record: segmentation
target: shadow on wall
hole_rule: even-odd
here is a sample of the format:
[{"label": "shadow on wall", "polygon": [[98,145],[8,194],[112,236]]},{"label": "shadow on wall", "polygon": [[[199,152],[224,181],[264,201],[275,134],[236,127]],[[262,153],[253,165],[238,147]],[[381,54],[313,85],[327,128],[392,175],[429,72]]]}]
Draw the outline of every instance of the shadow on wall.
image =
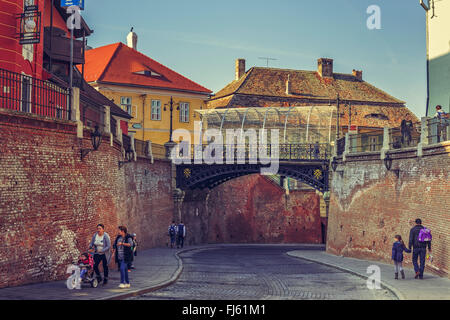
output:
[{"label": "shadow on wall", "polygon": [[437,58],[430,60],[429,64],[429,68],[430,80],[429,79],[430,92],[429,93],[430,97],[428,113],[428,116],[434,116],[435,112],[435,105],[441,105],[446,112],[450,112],[450,52]]}]

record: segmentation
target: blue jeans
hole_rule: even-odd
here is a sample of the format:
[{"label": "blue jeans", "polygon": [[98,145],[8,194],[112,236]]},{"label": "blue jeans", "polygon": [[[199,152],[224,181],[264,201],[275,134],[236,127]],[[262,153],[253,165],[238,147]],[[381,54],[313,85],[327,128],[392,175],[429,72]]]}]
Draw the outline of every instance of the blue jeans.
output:
[{"label": "blue jeans", "polygon": [[[414,248],[412,257],[415,273],[419,272],[419,276],[422,277],[423,277],[425,266],[426,252],[426,248]],[[418,257],[420,260],[420,266],[418,263]]]},{"label": "blue jeans", "polygon": [[120,282],[123,284],[129,284],[128,271],[128,263],[123,260],[119,260],[120,270]]}]

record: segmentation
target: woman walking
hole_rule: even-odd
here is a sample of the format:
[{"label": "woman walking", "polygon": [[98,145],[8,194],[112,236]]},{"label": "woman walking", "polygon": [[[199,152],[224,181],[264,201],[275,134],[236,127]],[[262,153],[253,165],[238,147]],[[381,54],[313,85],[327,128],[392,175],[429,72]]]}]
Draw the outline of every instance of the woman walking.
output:
[{"label": "woman walking", "polygon": [[116,259],[118,262],[120,270],[120,278],[121,284],[120,282],[119,288],[130,288],[128,273],[128,264],[131,263],[133,255],[132,247],[133,245],[133,241],[132,236],[127,233],[127,228],[123,226],[119,226],[119,234],[114,243],[115,253]]},{"label": "woman walking", "polygon": [[108,265],[111,255],[111,243],[109,235],[104,231],[104,224],[97,224],[97,231],[92,238],[89,247],[90,250],[93,250],[94,254],[94,270],[97,277],[99,284],[102,280],[98,267],[100,263],[102,263],[104,274],[103,285],[106,285],[108,281],[108,271],[109,273]]}]

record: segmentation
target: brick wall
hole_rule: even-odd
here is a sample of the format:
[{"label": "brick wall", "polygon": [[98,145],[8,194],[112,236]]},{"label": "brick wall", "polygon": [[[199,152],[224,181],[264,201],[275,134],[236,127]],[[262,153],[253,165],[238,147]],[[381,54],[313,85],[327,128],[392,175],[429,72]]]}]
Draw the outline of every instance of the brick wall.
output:
[{"label": "brick wall", "polygon": [[[343,172],[334,174],[331,187],[330,211],[328,225],[327,251],[334,254],[390,262],[393,239],[396,234],[400,234],[407,244],[409,237],[409,232],[416,218],[421,218],[424,226],[431,229],[433,236],[432,246],[434,261],[426,270],[449,277],[450,252],[450,143],[440,146],[430,146],[424,149],[424,157],[418,158],[415,150],[395,152],[392,156],[394,159],[392,169],[400,169],[399,179],[394,172],[386,170],[379,153],[347,157],[347,162],[339,165],[338,170]],[[406,254],[405,259],[407,265],[411,265],[411,255]]]},{"label": "brick wall", "polygon": [[141,249],[165,245],[167,226],[173,215],[173,205],[170,178],[170,163],[156,160],[153,165],[145,158],[118,168],[120,158],[120,145],[115,142],[112,148],[106,136],[98,151],[92,152],[81,162],[80,157],[80,148],[91,148],[90,139],[77,139],[75,125],[70,122],[45,121],[33,115],[23,115],[2,109],[0,113],[0,241],[2,245],[0,249],[0,287],[65,278],[65,268],[79,255],[80,251],[85,251],[98,223],[103,223],[112,238],[117,235],[117,225],[127,225],[130,231],[137,233]]},{"label": "brick wall", "polygon": [[207,243],[322,243],[322,238],[319,196],[313,191],[294,191],[287,195],[283,189],[260,175],[249,175],[226,182],[210,191],[202,191],[188,192],[184,200],[182,211],[184,221],[189,231],[186,240],[188,244]]}]

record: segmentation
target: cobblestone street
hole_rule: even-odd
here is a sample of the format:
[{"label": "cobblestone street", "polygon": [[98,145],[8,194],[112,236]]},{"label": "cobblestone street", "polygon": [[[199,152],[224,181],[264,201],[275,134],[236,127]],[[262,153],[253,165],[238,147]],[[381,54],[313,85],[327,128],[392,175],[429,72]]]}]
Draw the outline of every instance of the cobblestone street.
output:
[{"label": "cobblestone street", "polygon": [[191,251],[179,254],[183,261],[184,269],[178,281],[171,286],[132,299],[149,300],[168,299],[229,300],[288,299],[295,300],[312,299],[316,300],[343,299],[362,299],[367,300],[390,299],[396,299],[395,295],[386,289],[376,290],[369,290],[366,286],[366,281],[358,277],[327,266],[288,256],[286,251],[308,249],[301,246],[276,246],[272,245],[250,246],[240,246],[210,248]]}]

